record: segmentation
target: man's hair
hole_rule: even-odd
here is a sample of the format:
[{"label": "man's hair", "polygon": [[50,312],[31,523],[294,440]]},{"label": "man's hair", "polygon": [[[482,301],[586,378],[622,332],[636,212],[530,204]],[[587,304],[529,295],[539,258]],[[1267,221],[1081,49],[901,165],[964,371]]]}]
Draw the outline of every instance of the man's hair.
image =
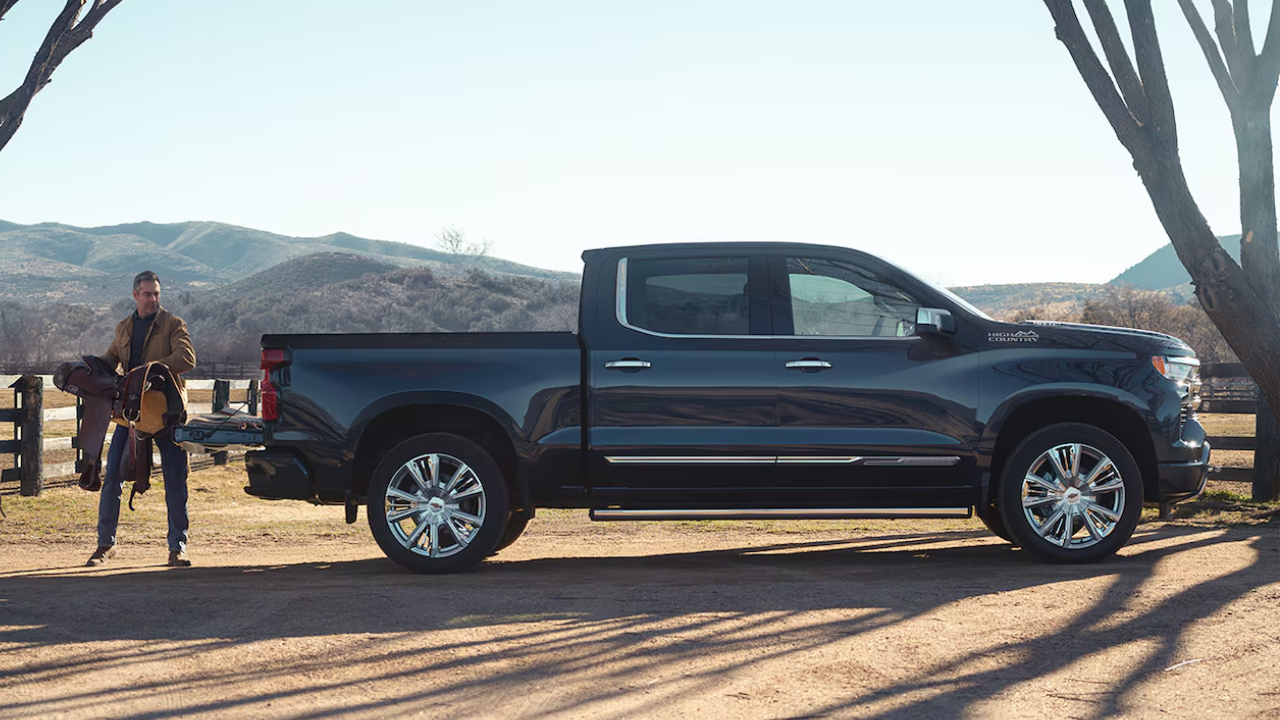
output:
[{"label": "man's hair", "polygon": [[151,271],[144,271],[135,276],[133,283],[133,290],[137,292],[143,282],[154,282],[158,285],[161,285],[161,281],[157,274]]}]

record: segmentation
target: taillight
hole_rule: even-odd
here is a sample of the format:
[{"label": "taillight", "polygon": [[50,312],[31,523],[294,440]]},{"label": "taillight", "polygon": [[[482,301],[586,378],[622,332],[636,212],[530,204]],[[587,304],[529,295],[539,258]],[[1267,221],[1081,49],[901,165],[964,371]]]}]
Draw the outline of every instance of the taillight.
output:
[{"label": "taillight", "polygon": [[271,373],[274,369],[284,367],[288,365],[285,349],[264,349],[262,353],[261,367],[264,371],[264,378],[260,388],[262,418],[266,421],[274,421],[279,419],[278,392],[271,382]]}]

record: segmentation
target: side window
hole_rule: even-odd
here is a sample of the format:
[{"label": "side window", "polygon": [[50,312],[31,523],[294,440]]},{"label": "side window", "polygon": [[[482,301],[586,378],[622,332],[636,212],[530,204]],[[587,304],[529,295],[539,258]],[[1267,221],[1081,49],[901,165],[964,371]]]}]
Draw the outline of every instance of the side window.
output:
[{"label": "side window", "polygon": [[787,280],[790,290],[794,335],[805,335],[875,337],[906,337],[915,335],[916,310],[922,306],[915,298],[871,271],[847,262],[836,260],[794,257],[787,259]]},{"label": "side window", "polygon": [[722,258],[627,259],[624,322],[638,328],[669,334],[710,335],[750,335],[748,281],[749,258],[744,257]]}]

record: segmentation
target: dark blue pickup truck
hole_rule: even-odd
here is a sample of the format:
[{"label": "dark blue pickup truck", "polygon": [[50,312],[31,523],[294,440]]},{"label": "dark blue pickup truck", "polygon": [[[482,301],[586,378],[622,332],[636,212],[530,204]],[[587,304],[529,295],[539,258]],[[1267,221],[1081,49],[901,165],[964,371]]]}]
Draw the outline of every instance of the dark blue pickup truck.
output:
[{"label": "dark blue pickup truck", "polygon": [[1191,348],[1176,338],[1151,332],[1060,323],[1001,324],[953,294],[877,258],[848,249],[790,243],[703,243],[610,248],[585,252],[578,333],[264,335],[263,448],[246,455],[250,495],[346,505],[349,522],[365,504],[372,533],[389,558],[417,572],[452,572],[472,566],[516,540],[539,508],[586,508],[596,520],[807,518],[964,518],[976,513],[993,532],[1047,561],[1080,562],[1104,559],[1128,542],[1144,502],[1177,502],[1202,491],[1210,448],[1196,416],[1199,365]]}]

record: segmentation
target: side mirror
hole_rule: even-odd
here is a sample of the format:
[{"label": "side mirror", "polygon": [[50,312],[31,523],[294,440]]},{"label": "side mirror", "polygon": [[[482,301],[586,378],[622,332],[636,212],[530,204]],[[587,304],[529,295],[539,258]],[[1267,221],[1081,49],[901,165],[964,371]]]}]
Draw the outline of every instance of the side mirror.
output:
[{"label": "side mirror", "polygon": [[944,309],[930,308],[920,308],[917,310],[916,329],[917,335],[936,334],[956,334],[956,323],[950,311]]}]

